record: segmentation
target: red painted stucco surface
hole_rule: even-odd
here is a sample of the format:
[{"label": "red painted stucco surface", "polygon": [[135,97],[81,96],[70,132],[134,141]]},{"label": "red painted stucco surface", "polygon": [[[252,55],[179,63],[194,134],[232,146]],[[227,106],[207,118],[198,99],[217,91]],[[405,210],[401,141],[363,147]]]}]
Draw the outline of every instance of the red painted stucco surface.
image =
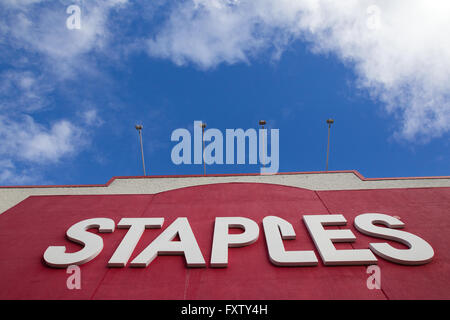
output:
[{"label": "red painted stucco surface", "polygon": [[[276,185],[241,183],[231,183],[192,187],[150,195],[31,196],[0,216],[0,299],[450,299],[450,188],[399,189],[343,191],[315,191]],[[183,256],[159,256],[146,268],[108,268],[107,263],[125,234],[127,229],[117,229],[112,233],[101,234],[105,247],[97,258],[81,266],[81,290],[70,290],[65,286],[68,275],[65,269],[54,269],[43,265],[42,256],[47,247],[53,245],[65,245],[70,252],[79,250],[80,246],[65,239],[65,233],[68,228],[81,220],[98,217],[112,218],[117,224],[122,217],[165,217],[164,230],[176,217],[187,217],[208,265],[210,257],[215,217],[242,216],[255,220],[261,228],[258,242],[246,247],[229,249],[229,267],[221,269],[212,268],[188,269]],[[406,225],[404,230],[420,236],[431,244],[436,254],[431,263],[420,266],[401,266],[378,258],[381,274],[381,290],[368,290],[366,283],[368,276],[365,266],[324,266],[302,220],[304,214],[343,214],[348,221],[346,228],[351,229],[358,239],[352,244],[336,244],[336,248],[368,248],[368,243],[386,241],[362,235],[353,227],[355,215],[369,212],[378,212],[400,217]],[[286,250],[314,250],[320,262],[317,267],[276,267],[269,260],[261,221],[267,215],[274,215],[292,222],[297,235],[296,240],[285,240]],[[162,230],[147,229],[129,261],[145,248]],[[401,244],[390,242],[393,246],[401,248]]]}]

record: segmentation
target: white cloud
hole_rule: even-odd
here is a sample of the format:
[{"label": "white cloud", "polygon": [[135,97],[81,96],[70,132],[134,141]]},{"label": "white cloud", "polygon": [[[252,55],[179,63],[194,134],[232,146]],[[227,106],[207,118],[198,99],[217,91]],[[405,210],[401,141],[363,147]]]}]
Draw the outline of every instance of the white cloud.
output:
[{"label": "white cloud", "polygon": [[47,107],[50,103],[48,96],[54,90],[42,77],[28,71],[7,71],[0,75],[0,94],[2,98],[0,102],[0,183],[17,184],[33,183],[42,177],[41,171],[46,165],[57,163],[63,158],[77,154],[87,143],[86,128],[76,125],[64,119],[56,121],[50,126],[36,122],[30,114],[38,112]]},{"label": "white cloud", "polygon": [[8,7],[19,8],[23,8],[33,4],[45,1],[46,0],[3,0],[3,5]]},{"label": "white cloud", "polygon": [[[49,164],[59,163],[63,158],[74,156],[89,143],[89,128],[94,122],[101,123],[101,119],[93,107],[83,113],[75,111],[76,119],[62,119],[51,121],[45,119],[35,120],[35,114],[46,108],[56,109],[51,98],[53,94],[70,92],[69,88],[64,88],[65,81],[88,77],[93,74],[98,79],[96,60],[104,54],[109,54],[111,35],[108,17],[115,10],[122,8],[127,4],[127,0],[103,0],[92,2],[83,7],[83,1],[19,0],[7,0],[0,2],[0,52],[2,62],[10,67],[0,74],[0,165],[0,183],[30,183],[43,176],[39,173]],[[66,8],[72,4],[78,4],[82,7],[81,18],[81,30],[69,30],[66,26],[67,13]]]},{"label": "white cloud", "polygon": [[98,114],[98,113],[97,109],[91,108],[81,113],[81,117],[83,121],[87,126],[91,126],[95,125],[97,126],[101,126],[104,122],[100,117]]},{"label": "white cloud", "polygon": [[431,3],[425,0],[303,0],[193,0],[180,3],[173,8],[167,21],[158,33],[148,41],[148,53],[153,56],[171,59],[174,63],[181,65],[191,62],[203,68],[210,68],[222,63],[248,62],[250,58],[268,49],[272,50],[273,55],[276,59],[291,42],[296,40],[309,41],[313,53],[333,53],[345,63],[353,67],[358,78],[358,86],[366,89],[385,104],[387,111],[400,118],[402,125],[396,134],[409,140],[420,138],[425,139],[439,136],[450,131],[450,68],[450,0],[436,0]]},{"label": "white cloud", "polygon": [[32,117],[26,115],[18,119],[11,119],[4,116],[0,116],[0,139],[3,143],[0,146],[0,156],[8,161],[12,163],[11,159],[41,164],[55,163],[59,161],[64,157],[78,153],[85,143],[84,131],[79,127],[66,120],[60,120],[54,123],[48,128],[36,122]]},{"label": "white cloud", "polygon": [[[8,183],[17,184],[34,182],[42,176],[40,172],[46,165],[59,162],[63,158],[77,154],[88,143],[87,130],[84,125],[77,125],[65,119],[57,120],[50,126],[36,122],[30,114],[38,112],[47,107],[50,103],[48,96],[54,90],[42,77],[28,71],[9,71],[0,74],[0,94],[2,98],[0,102],[0,156],[0,183]],[[85,117],[80,117],[82,121]]]},{"label": "white cloud", "polygon": [[[12,47],[23,48],[29,53],[38,54],[45,64],[41,68],[63,79],[71,78],[80,73],[90,73],[95,72],[95,59],[88,53],[97,52],[109,54],[110,50],[108,46],[111,39],[111,33],[109,29],[108,18],[111,12],[126,7],[128,0],[102,0],[89,2],[88,5],[82,5],[84,2],[75,0],[71,1],[25,0],[21,1],[7,1],[0,4],[0,8],[3,12],[0,16],[4,21],[0,26],[0,38]],[[81,9],[81,28],[70,30],[66,27],[66,21],[69,16],[66,12],[67,7],[73,4],[80,5]]]},{"label": "white cloud", "polygon": [[53,90],[49,82],[45,81],[42,75],[36,75],[29,71],[14,71],[10,70],[0,74],[0,93],[2,97],[0,101],[0,110],[9,109],[10,112],[32,112],[44,108],[48,103],[47,94]]},{"label": "white cloud", "polygon": [[0,160],[0,183],[5,184],[22,185],[35,183],[41,179],[41,174],[35,170],[31,169],[21,169],[17,168],[11,160]]}]

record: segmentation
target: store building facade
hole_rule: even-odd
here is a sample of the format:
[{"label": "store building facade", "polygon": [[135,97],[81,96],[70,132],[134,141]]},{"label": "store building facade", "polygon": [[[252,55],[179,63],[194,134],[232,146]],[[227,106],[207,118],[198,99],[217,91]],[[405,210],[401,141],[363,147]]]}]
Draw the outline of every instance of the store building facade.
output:
[{"label": "store building facade", "polygon": [[[74,186],[0,187],[0,275],[0,299],[450,299],[450,177],[434,177],[367,179],[354,170],[329,172],[283,173],[272,175],[231,175],[140,177],[116,177],[104,185]],[[77,264],[81,288],[71,288],[68,284],[72,275],[66,267]],[[401,239],[367,232],[370,224],[382,230],[396,230]],[[376,214],[392,223],[373,220],[364,226],[362,218],[369,218],[368,214]],[[390,251],[376,250],[380,243]],[[146,220],[146,225],[139,230],[138,224]],[[347,257],[333,259],[333,255],[341,257],[345,251]],[[313,222],[322,219],[319,228]]]}]

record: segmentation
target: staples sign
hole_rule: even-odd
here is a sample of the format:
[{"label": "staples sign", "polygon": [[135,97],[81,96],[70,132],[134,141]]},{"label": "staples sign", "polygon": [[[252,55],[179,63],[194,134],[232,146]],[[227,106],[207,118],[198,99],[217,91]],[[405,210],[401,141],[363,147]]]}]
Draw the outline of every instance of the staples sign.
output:
[{"label": "staples sign", "polygon": [[[434,255],[434,250],[425,240],[413,234],[400,230],[405,223],[389,215],[378,213],[364,213],[355,217],[354,226],[360,232],[371,237],[390,240],[406,245],[408,249],[399,249],[379,240],[369,244],[369,248],[340,250],[336,249],[334,242],[353,242],[357,239],[350,229],[325,229],[324,226],[345,226],[347,222],[344,216],[339,214],[329,215],[304,215],[303,220],[322,260],[325,265],[368,265],[377,263],[377,256],[395,263],[405,265],[419,265],[429,263]],[[158,255],[184,255],[188,267],[206,267],[204,256],[186,217],[179,217],[129,263],[130,267],[148,267]],[[97,257],[103,250],[103,238],[87,230],[97,228],[100,233],[114,232],[116,226],[114,220],[107,218],[94,218],[81,221],[70,227],[66,233],[68,239],[84,246],[81,250],[67,254],[65,246],[49,246],[43,256],[45,262],[49,267],[64,268],[70,265],[81,265]],[[228,267],[228,248],[247,246],[258,241],[260,225],[253,220],[243,217],[216,217],[215,221],[210,263],[210,267]],[[286,251],[282,241],[296,238],[292,223],[276,216],[266,216],[262,221],[269,259],[275,266],[318,266],[318,258],[313,250]],[[108,267],[125,267],[145,230],[151,228],[162,228],[165,218],[122,218],[116,227],[129,229],[108,262]],[[232,228],[242,229],[241,233],[229,233]],[[179,240],[173,240],[178,236]]]}]

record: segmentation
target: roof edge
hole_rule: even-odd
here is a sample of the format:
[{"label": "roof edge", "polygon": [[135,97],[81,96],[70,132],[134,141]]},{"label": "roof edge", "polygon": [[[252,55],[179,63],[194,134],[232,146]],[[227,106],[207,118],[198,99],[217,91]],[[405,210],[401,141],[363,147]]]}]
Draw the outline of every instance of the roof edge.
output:
[{"label": "roof edge", "polygon": [[[165,175],[143,176],[113,176],[107,183],[103,184],[72,185],[51,185],[5,186],[0,186],[0,189],[29,188],[75,188],[98,187],[107,187],[112,184],[115,180],[124,179],[150,179],[173,178],[191,178],[214,177],[250,176],[264,176],[269,174],[251,173],[239,173],[235,174],[218,174],[196,175]],[[268,175],[289,175],[312,174],[322,174],[345,173],[352,173],[362,181],[372,181],[395,180],[441,179],[450,179],[450,176],[436,176],[414,177],[399,177],[377,178],[366,178],[356,170],[338,170],[334,171],[318,171],[296,172],[282,172]]]}]

